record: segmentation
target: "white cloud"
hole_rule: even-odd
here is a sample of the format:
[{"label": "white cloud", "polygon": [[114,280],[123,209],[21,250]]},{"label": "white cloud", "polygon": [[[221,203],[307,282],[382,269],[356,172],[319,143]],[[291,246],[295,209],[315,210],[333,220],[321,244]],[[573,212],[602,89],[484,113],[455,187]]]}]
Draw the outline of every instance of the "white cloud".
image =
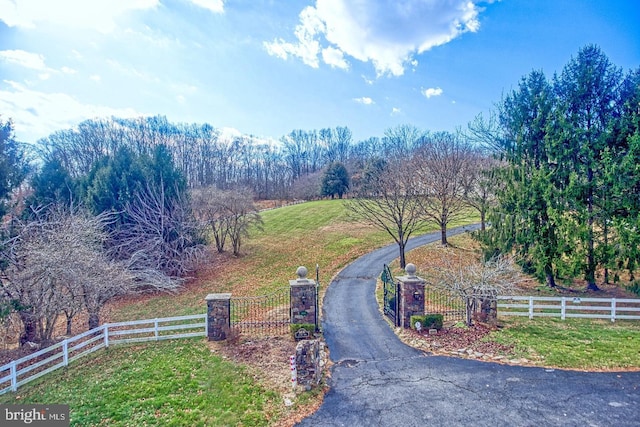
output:
[{"label": "white cloud", "polygon": [[0,20],[4,21],[9,27],[18,27],[35,28],[37,23],[46,22],[70,28],[92,29],[104,33],[109,33],[116,28],[116,18],[132,10],[137,10],[154,8],[159,4],[159,0],[58,0],[54,1],[48,0],[0,0]]},{"label": "white cloud", "polygon": [[60,69],[63,73],[68,74],[76,74],[77,72],[77,70],[71,68],[66,66],[64,66]]},{"label": "white cloud", "polygon": [[426,89],[422,92],[427,99],[433,97],[442,95],[443,91],[440,87],[435,87],[437,88],[428,88]]},{"label": "white cloud", "polygon": [[89,79],[96,82],[100,82],[101,80],[101,76],[96,74],[89,76]]},{"label": "white cloud", "polygon": [[19,83],[5,80],[6,90],[0,88],[0,111],[11,111],[11,117],[15,125],[17,139],[29,142],[34,142],[38,139],[47,136],[55,131],[72,127],[84,120],[97,117],[113,116],[122,117],[136,117],[144,115],[131,108],[115,108],[99,105],[85,104],[65,93],[47,93],[32,90]]},{"label": "white cloud", "polygon": [[396,115],[401,114],[401,109],[396,107],[393,107],[391,112],[391,116],[395,116]]},{"label": "white cloud", "polygon": [[370,97],[362,97],[360,98],[353,98],[354,101],[365,105],[371,105],[375,103]]},{"label": "white cloud", "polygon": [[329,65],[336,68],[347,69],[349,68],[349,64],[344,57],[344,53],[340,50],[330,46],[322,50],[322,57],[324,62]]},{"label": "white cloud", "polygon": [[299,14],[300,21],[294,33],[297,40],[293,43],[280,39],[265,43],[268,54],[285,59],[290,55],[301,58],[305,64],[318,68],[318,56],[322,51],[324,62],[331,61],[332,57],[324,58],[324,50],[330,47],[363,62],[371,62],[379,76],[388,74],[398,76],[403,75],[406,64],[413,61],[412,56],[448,42],[466,32],[476,32],[479,28],[478,14],[480,10],[473,1],[465,0],[427,1],[421,0],[387,1],[363,0],[355,2],[346,0],[316,0],[316,5],[307,7]]},{"label": "white cloud", "polygon": [[320,52],[320,43],[315,37],[325,31],[323,22],[318,18],[315,8],[308,6],[299,14],[301,23],[296,26],[295,33],[298,43],[288,43],[282,39],[277,39],[272,42],[264,42],[264,46],[269,54],[286,60],[289,54],[300,58],[305,64],[315,68],[319,67],[318,55]]},{"label": "white cloud", "polygon": [[191,0],[192,3],[198,6],[209,10],[214,13],[224,13],[224,0]]},{"label": "white cloud", "polygon": [[0,60],[27,68],[37,70],[47,70],[43,55],[29,52],[22,50],[5,50],[0,52]]},{"label": "white cloud", "polygon": [[361,76],[365,82],[365,83],[369,85],[373,85],[374,81],[374,80],[368,78],[364,75],[361,75]]}]

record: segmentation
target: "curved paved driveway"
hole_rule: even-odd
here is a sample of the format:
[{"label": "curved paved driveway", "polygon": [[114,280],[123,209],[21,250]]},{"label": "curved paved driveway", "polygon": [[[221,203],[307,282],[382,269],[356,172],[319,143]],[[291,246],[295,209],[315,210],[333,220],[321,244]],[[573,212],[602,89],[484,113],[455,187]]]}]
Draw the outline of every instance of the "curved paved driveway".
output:
[{"label": "curved paved driveway", "polygon": [[[301,422],[299,426],[403,426],[640,426],[640,373],[589,373],[503,365],[469,360],[427,355],[400,342],[378,311],[374,293],[376,280],[384,265],[397,257],[397,245],[391,245],[361,257],[341,271],[331,283],[326,292],[323,305],[323,331],[334,365],[331,371],[330,388],[319,411]],[[439,232],[411,239],[408,249],[439,240]],[[465,228],[452,229],[450,234],[461,233]]]}]

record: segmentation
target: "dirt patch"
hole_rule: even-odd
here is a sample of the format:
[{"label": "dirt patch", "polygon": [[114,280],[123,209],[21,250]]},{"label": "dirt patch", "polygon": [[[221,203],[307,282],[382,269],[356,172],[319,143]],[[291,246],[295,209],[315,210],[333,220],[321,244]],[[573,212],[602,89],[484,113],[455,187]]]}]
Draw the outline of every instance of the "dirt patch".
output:
[{"label": "dirt patch", "polygon": [[292,426],[316,411],[322,403],[324,393],[328,390],[321,384],[321,389],[311,396],[306,396],[305,403],[300,403],[302,393],[306,392],[301,388],[293,389],[291,383],[290,356],[295,354],[296,342],[287,335],[278,337],[261,337],[240,339],[236,338],[221,342],[208,342],[211,352],[245,366],[252,372],[255,380],[267,388],[281,394],[281,403],[284,407],[284,416],[276,423],[271,425],[278,427]]}]

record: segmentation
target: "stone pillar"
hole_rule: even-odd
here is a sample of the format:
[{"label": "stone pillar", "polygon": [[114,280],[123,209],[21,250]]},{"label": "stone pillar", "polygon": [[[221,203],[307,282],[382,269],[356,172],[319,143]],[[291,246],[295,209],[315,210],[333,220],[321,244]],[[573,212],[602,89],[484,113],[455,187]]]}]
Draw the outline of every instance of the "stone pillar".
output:
[{"label": "stone pillar", "polygon": [[303,340],[298,343],[296,347],[296,358],[297,380],[298,384],[310,387],[318,384],[321,380],[324,363],[325,352],[324,351],[324,343],[319,340]]},{"label": "stone pillar", "polygon": [[[298,280],[290,280],[290,297],[291,323],[296,324],[313,324],[317,326],[316,297],[316,281],[306,278],[308,270],[302,266],[297,269]],[[311,333],[316,331],[307,331]]]},{"label": "stone pillar", "polygon": [[410,263],[405,268],[406,276],[400,276],[396,278],[399,283],[399,316],[400,326],[406,328],[411,328],[410,319],[412,315],[424,315],[425,281],[415,275],[416,271],[415,265]]},{"label": "stone pillar", "polygon": [[205,299],[207,302],[207,333],[209,341],[220,341],[228,338],[230,329],[230,305],[231,293],[222,293],[220,294],[209,294]]}]

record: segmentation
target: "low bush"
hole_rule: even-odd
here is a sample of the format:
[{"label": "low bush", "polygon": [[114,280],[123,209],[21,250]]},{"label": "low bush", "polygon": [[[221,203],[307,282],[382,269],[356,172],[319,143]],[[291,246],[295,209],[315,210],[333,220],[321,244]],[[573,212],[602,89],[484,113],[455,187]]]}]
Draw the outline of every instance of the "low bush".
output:
[{"label": "low bush", "polygon": [[420,329],[434,329],[441,330],[443,326],[443,314],[428,314],[424,315],[415,315],[411,316],[410,321],[412,329],[417,329],[415,324],[420,323]]},{"label": "low bush", "polygon": [[640,296],[640,281],[634,281],[631,285],[627,287],[628,290],[633,293],[639,296]]}]

